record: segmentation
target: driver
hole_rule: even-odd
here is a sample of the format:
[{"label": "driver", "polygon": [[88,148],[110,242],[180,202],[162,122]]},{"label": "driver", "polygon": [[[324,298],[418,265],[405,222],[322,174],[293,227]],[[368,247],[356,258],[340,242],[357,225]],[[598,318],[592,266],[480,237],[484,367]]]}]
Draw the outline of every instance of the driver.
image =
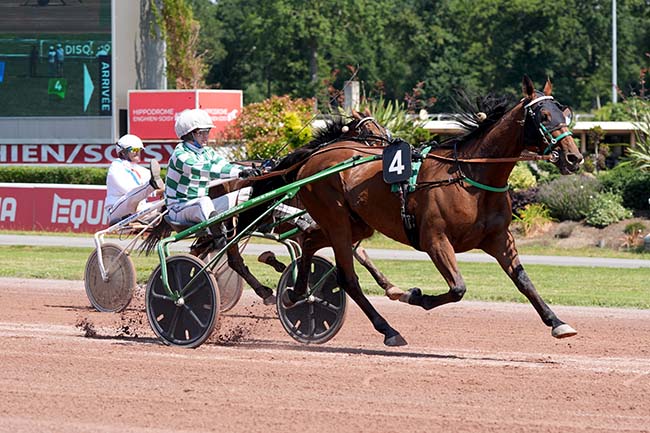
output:
[{"label": "driver", "polygon": [[250,187],[243,188],[212,199],[208,195],[208,185],[210,181],[217,179],[245,178],[261,174],[260,170],[229,162],[211,147],[207,146],[210,131],[214,126],[209,114],[202,109],[188,109],[180,113],[175,123],[175,132],[182,141],[175,148],[170,158],[166,179],[166,196],[169,218],[177,224],[187,225],[201,222],[236,205],[238,200],[242,201],[248,199]]},{"label": "driver", "polygon": [[142,140],[137,135],[127,134],[120,138],[116,144],[118,158],[111,163],[106,177],[107,193],[105,204],[105,209],[109,216],[110,224],[114,224],[132,214],[144,210],[153,205],[153,202],[147,202],[146,198],[152,195],[159,197],[163,194],[164,183],[160,176],[160,170],[158,162],[152,158],[149,171],[140,165],[141,153],[144,147]]}]

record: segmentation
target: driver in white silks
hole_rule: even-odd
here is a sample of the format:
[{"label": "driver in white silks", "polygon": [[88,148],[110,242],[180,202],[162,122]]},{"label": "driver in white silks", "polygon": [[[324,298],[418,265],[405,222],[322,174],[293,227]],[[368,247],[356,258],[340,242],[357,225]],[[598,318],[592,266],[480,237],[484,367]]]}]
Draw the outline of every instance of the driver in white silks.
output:
[{"label": "driver in white silks", "polygon": [[[198,223],[223,212],[249,198],[251,187],[246,187],[212,199],[208,195],[209,182],[218,179],[246,178],[262,174],[260,170],[233,163],[218,154],[215,149],[207,145],[210,131],[214,126],[211,117],[206,111],[199,109],[189,109],[180,113],[175,122],[175,132],[182,141],[175,148],[170,158],[165,184],[166,203],[169,211],[168,218],[175,223],[185,225]],[[309,216],[304,215],[296,218],[295,225],[304,230],[309,229],[314,222]],[[285,218],[301,211],[289,206],[282,206],[277,212],[277,217]]]},{"label": "driver in white silks", "polygon": [[157,161],[151,160],[149,170],[139,164],[141,157],[141,152],[144,148],[142,141],[137,135],[127,134],[120,138],[116,144],[118,158],[111,163],[106,177],[107,193],[105,204],[105,209],[108,214],[111,225],[134,213],[142,211],[150,207],[155,203],[147,201],[148,197],[161,197],[164,191],[164,183],[160,176],[160,169]]}]

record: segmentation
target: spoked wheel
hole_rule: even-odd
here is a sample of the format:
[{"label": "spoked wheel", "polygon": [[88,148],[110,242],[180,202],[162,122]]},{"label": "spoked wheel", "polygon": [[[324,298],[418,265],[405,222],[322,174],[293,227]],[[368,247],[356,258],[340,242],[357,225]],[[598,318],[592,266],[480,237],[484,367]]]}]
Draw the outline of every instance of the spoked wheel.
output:
[{"label": "spoked wheel", "polygon": [[[244,286],[244,279],[227,264],[227,255],[224,255],[217,263],[214,268],[213,273],[217,281],[220,295],[220,312],[226,312],[233,308],[238,302],[242,295]],[[208,255],[208,261],[212,259],[216,253],[210,252]]]},{"label": "spoked wheel", "polygon": [[132,298],[136,284],[136,273],[134,265],[130,257],[119,245],[107,243],[101,246],[102,260],[108,275],[107,282],[103,280],[96,250],[91,253],[86,264],[84,281],[87,297],[94,308],[102,312],[118,312],[124,310],[129,304]]},{"label": "spoked wheel", "polygon": [[292,262],[284,271],[278,284],[277,295],[277,308],[281,323],[291,337],[300,342],[308,344],[321,344],[327,342],[337,334],[344,322],[346,309],[346,294],[338,285],[336,279],[336,272],[333,264],[328,260],[319,256],[313,256],[311,263],[308,293],[314,288],[317,289],[308,297],[299,301],[293,306],[289,308],[284,307],[281,300],[285,291],[294,285],[293,270],[297,262]]},{"label": "spoked wheel", "polygon": [[182,296],[176,301],[168,294],[163,285],[161,276],[162,272],[160,264],[153,272],[148,282],[145,297],[146,310],[148,319],[153,330],[166,344],[191,348],[197,347],[207,340],[213,331],[219,311],[219,292],[217,284],[211,272],[200,272],[205,266],[201,260],[189,254],[179,254],[168,258],[166,263],[169,284],[172,291]]}]

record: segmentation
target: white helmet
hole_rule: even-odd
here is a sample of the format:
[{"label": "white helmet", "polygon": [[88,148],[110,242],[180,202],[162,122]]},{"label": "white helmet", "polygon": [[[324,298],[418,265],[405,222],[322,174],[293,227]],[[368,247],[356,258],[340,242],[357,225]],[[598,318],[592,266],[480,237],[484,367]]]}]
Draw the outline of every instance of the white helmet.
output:
[{"label": "white helmet", "polygon": [[117,152],[135,150],[142,150],[144,147],[142,140],[138,136],[130,134],[126,134],[120,138],[116,144]]},{"label": "white helmet", "polygon": [[181,138],[187,134],[197,129],[205,129],[214,128],[214,125],[210,116],[207,112],[201,109],[187,109],[180,113],[177,118],[175,124],[175,131],[178,138]]}]

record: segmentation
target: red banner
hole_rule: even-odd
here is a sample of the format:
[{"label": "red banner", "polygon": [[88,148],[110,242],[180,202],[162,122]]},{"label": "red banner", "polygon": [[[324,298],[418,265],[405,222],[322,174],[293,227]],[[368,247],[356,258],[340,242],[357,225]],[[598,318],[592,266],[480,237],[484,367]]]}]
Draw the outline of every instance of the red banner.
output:
[{"label": "red banner", "polygon": [[[79,143],[75,144],[0,144],[0,163],[5,164],[25,165],[38,164],[52,164],[109,165],[116,157],[115,146],[111,144],[88,144]],[[166,165],[177,143],[177,141],[166,143],[145,143],[145,148],[142,155],[142,164],[146,163],[152,159],[156,159],[161,165]]]},{"label": "red banner", "polygon": [[209,138],[214,139],[218,133],[224,130],[241,112],[243,101],[242,90],[184,90],[172,91],[150,90],[133,90],[128,93],[129,115],[129,132],[142,138],[156,140],[177,139],[174,129],[175,120],[179,113],[186,109],[193,108],[202,108],[210,114],[215,126]]},{"label": "red banner", "polygon": [[38,184],[16,184],[0,183],[0,230],[29,230],[40,231],[93,233],[108,226],[108,218],[104,210],[106,191],[106,186]]}]

